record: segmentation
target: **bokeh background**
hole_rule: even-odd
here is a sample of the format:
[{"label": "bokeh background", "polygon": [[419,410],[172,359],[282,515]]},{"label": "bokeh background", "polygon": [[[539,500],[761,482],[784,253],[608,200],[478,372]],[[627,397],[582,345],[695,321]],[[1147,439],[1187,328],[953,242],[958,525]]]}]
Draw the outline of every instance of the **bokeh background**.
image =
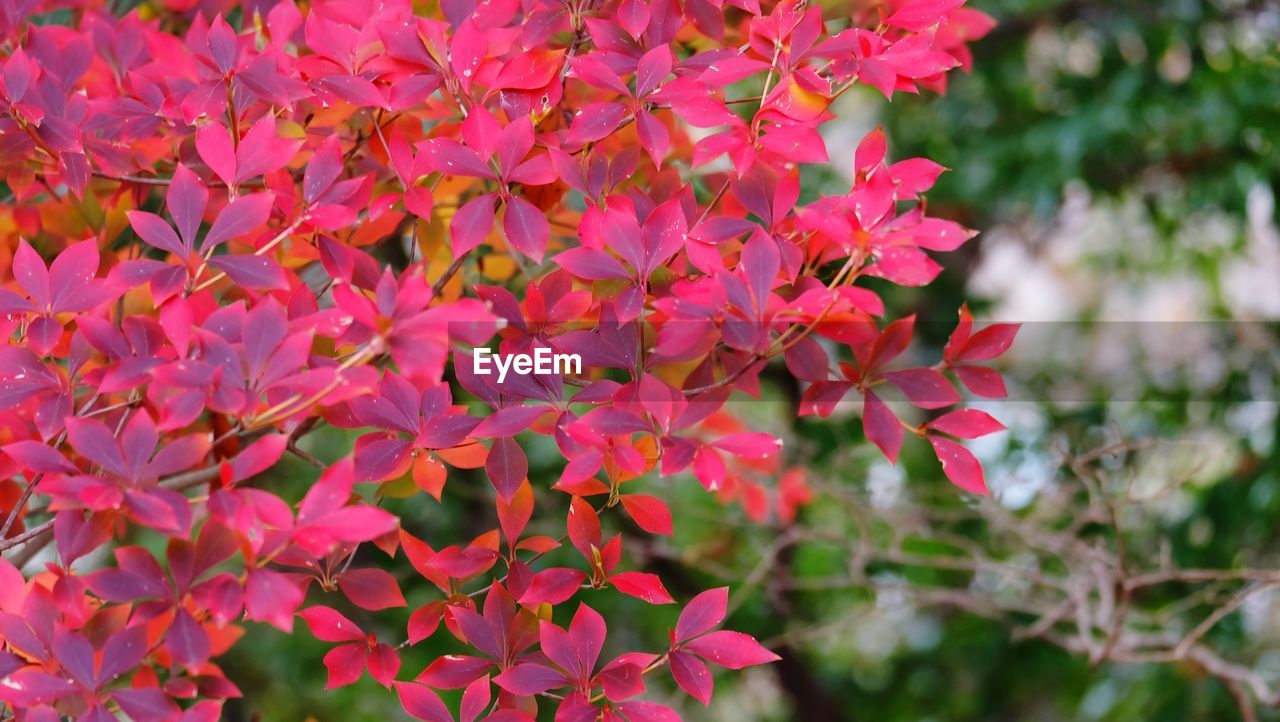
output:
[{"label": "bokeh background", "polygon": [[[676,536],[640,551],[678,597],[718,583],[734,586],[732,625],[782,650],[785,662],[720,678],[711,711],[671,693],[686,720],[872,720],[876,722],[1151,721],[1280,719],[1256,694],[1280,682],[1280,592],[1264,580],[1160,585],[1133,596],[1121,633],[1179,640],[1217,609],[1227,610],[1197,639],[1263,687],[1225,684],[1206,664],[1187,656],[1131,664],[1094,658],[1071,644],[1081,631],[1042,616],[1057,598],[1080,591],[1100,614],[1119,602],[1089,580],[1092,564],[1127,563],[1149,568],[1280,569],[1280,435],[1276,402],[1280,308],[1280,241],[1275,210],[1280,161],[1280,4],[1270,0],[974,0],[1000,24],[975,47],[974,73],[955,79],[947,96],[896,97],[891,105],[872,90],[842,95],[828,143],[838,168],[849,169],[855,141],[877,124],[886,128],[894,158],[927,155],[950,168],[928,200],[933,211],[984,231],[978,240],[947,260],[947,272],[933,287],[889,297],[896,309],[919,313],[927,342],[941,344],[964,297],[980,319],[1026,323],[1010,359],[1011,400],[986,406],[1011,429],[976,448],[987,465],[993,500],[979,503],[950,488],[923,444],[908,444],[899,466],[890,467],[862,440],[856,407],[825,420],[797,422],[789,409],[796,390],[777,383],[750,410],[761,425],[785,436],[817,497],[792,523],[750,521],[740,507],[721,507],[688,478],[663,482],[678,511]],[[228,707],[231,720],[398,720],[404,713],[370,678],[336,693],[323,692],[322,645],[304,632],[289,637],[255,627],[224,661],[249,701]],[[664,637],[676,612],[622,601],[608,618],[630,620],[636,648]],[[484,527],[485,519],[445,515],[423,498],[404,510],[407,525],[453,536]],[[407,653],[406,670],[453,650],[440,634]],[[843,192],[847,177],[809,178],[815,191]],[[461,497],[488,484],[451,480],[446,493]],[[321,437],[314,454],[349,447],[350,439]],[[278,473],[298,485],[313,472],[301,464]],[[1105,622],[1085,632],[1096,649],[1108,644]],[[550,474],[559,461],[549,448],[532,462]],[[411,605],[432,599],[431,589],[405,586]]]}]

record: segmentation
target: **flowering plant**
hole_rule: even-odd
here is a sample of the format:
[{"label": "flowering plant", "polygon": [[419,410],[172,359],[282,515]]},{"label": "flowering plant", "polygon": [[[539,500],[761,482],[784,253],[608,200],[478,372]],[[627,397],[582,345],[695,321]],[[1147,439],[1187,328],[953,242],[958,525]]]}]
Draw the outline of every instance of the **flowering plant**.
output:
[{"label": "flowering plant", "polygon": [[[655,574],[631,568],[620,533],[670,535],[673,515],[661,497],[634,491],[638,478],[685,474],[755,518],[789,519],[811,496],[800,469],[783,469],[780,440],[751,429],[725,405],[732,393],[758,394],[761,371],[776,358],[805,386],[800,413],[826,415],[847,396],[861,396],[866,436],[894,461],[907,431],[928,441],[957,487],[984,494],[982,468],[960,442],[1003,428],[984,412],[959,408],[918,426],[902,421],[881,398],[886,384],[926,411],[960,403],[953,378],[981,397],[1003,395],[1001,377],[981,364],[1009,347],[1014,326],[975,328],[966,310],[938,365],[892,369],[912,338],[912,318],[887,321],[880,296],[857,282],[871,277],[906,286],[928,284],[941,269],[929,254],[954,250],[973,233],[927,213],[922,196],[944,169],[921,157],[888,163],[885,135],[873,131],[857,147],[852,188],[840,197],[805,198],[801,168],[829,162],[822,134],[833,100],[860,83],[885,94],[941,89],[991,21],[959,0],[893,0],[858,9],[753,0],[445,0],[438,2],[156,0],[120,17],[99,0],[14,0],[0,9],[0,169],[12,197],[0,213],[0,326],[0,470],[0,720],[214,720],[237,689],[216,662],[251,620],[290,633],[299,615],[314,636],[335,645],[324,659],[331,688],[371,675],[423,721],[527,720],[549,705],[559,720],[671,721],[672,709],[639,699],[660,669],[701,703],[712,699],[711,665],[735,669],[777,658],[751,637],[719,628],[728,612],[725,588],[677,601]],[[436,501],[471,468],[491,481],[493,525],[472,540],[402,527],[397,510]],[[611,591],[680,608],[668,639],[602,660],[608,625],[588,602]],[[360,626],[336,607],[378,612],[408,605],[381,555],[400,559],[439,591],[390,640]],[[500,354],[552,349],[585,363],[576,373],[478,375],[471,350],[496,341]],[[298,499],[271,485],[269,472],[286,453],[316,464],[322,473]],[[360,434],[350,452],[328,465],[305,450],[308,435],[325,425]],[[438,633],[455,637],[459,652],[402,674],[400,651]],[[566,460],[556,479],[529,479],[528,444],[552,443]],[[457,716],[436,694],[464,688]]]}]

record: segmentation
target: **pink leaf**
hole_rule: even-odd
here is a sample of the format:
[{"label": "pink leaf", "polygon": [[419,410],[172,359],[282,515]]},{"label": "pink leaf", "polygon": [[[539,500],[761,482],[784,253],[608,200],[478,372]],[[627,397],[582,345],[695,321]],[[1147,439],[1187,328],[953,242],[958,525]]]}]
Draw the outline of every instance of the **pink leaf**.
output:
[{"label": "pink leaf", "polygon": [[681,722],[681,718],[675,711],[668,707],[656,703],[640,701],[620,703],[615,707],[630,722]]},{"label": "pink leaf", "polygon": [[868,391],[865,394],[863,410],[863,428],[865,436],[876,445],[891,463],[896,463],[903,439],[903,428],[897,416],[872,392]]},{"label": "pink leaf", "polygon": [[215,122],[202,126],[196,133],[195,143],[197,152],[201,159],[225,184],[232,185],[236,180],[236,152],[229,131],[223,126]]},{"label": "pink leaf", "polygon": [[314,82],[317,86],[332,93],[342,99],[357,106],[390,109],[390,106],[383,92],[372,82],[362,77],[350,75],[333,75],[320,78]]},{"label": "pink leaf", "polygon": [[128,211],[126,214],[133,229],[142,240],[155,248],[182,256],[187,253],[183,243],[170,225],[154,214],[143,211]]},{"label": "pink leaf", "polygon": [[654,496],[635,494],[625,494],[620,497],[624,509],[641,528],[650,533],[669,536],[672,534],[672,519],[670,510],[662,500]]},{"label": "pink leaf", "polygon": [[[492,698],[492,694],[489,677],[487,675],[477,679],[467,687],[463,694],[459,716],[459,722],[475,722],[489,705]],[[493,722],[501,722],[499,719]]]},{"label": "pink leaf", "polygon": [[395,686],[402,707],[411,717],[428,722],[453,722],[452,715],[436,693],[424,685],[408,682],[397,682]]},{"label": "pink leaf", "polygon": [[756,232],[744,247],[740,264],[740,268],[753,294],[758,310],[762,310],[780,267],[780,256],[777,245],[770,236],[762,232]]},{"label": "pink leaf", "polygon": [[884,377],[897,388],[916,406],[926,409],[938,409],[957,403],[962,399],[945,376],[935,369],[927,368],[916,368],[900,371],[884,373]]},{"label": "pink leaf", "polygon": [[29,440],[10,443],[2,448],[4,453],[23,466],[33,472],[44,473],[76,473],[78,469],[60,453],[44,443]]},{"label": "pink leaf", "polygon": [[633,572],[624,572],[612,576],[608,579],[620,592],[657,605],[671,604],[675,602],[663,585],[659,577],[653,573]]},{"label": "pink leaf", "polygon": [[782,440],[771,435],[758,432],[740,432],[717,439],[712,445],[741,458],[761,459],[773,457],[782,450]]},{"label": "pink leaf", "polygon": [[545,252],[550,229],[549,224],[542,211],[522,197],[513,196],[507,201],[503,227],[509,242],[515,249],[536,263],[541,263]]},{"label": "pink leaf", "polygon": [[974,333],[957,356],[957,360],[970,362],[987,360],[1000,356],[1008,350],[1020,328],[1020,324],[993,324]]},{"label": "pink leaf", "polygon": [[977,438],[1004,430],[1005,426],[986,412],[973,409],[961,409],[944,415],[928,423],[927,428],[961,438],[970,439]]},{"label": "pink leaf", "polygon": [[665,125],[652,113],[642,112],[636,117],[637,133],[642,144],[656,167],[661,167],[670,147],[670,135]]},{"label": "pink leaf", "polygon": [[727,613],[728,587],[722,587],[703,592],[693,598],[681,613],[675,629],[675,639],[677,643],[685,641],[704,633],[718,625],[723,621]]},{"label": "pink leaf", "polygon": [[226,255],[210,258],[209,265],[225,273],[238,285],[257,290],[289,290],[289,281],[280,265],[272,259],[261,256]]},{"label": "pink leaf", "polygon": [[1004,381],[998,372],[988,368],[974,365],[961,365],[954,368],[956,374],[964,385],[975,394],[987,398],[1005,398],[1008,394]]},{"label": "pink leaf", "polygon": [[420,143],[418,161],[424,164],[427,169],[447,175],[481,178],[494,178],[494,172],[477,152],[451,139],[437,138]]},{"label": "pink leaf", "polygon": [[580,110],[571,125],[566,137],[566,143],[577,145],[598,141],[613,133],[628,115],[627,108],[620,103],[605,102],[590,104]]},{"label": "pink leaf", "polygon": [[535,663],[528,662],[517,665],[501,673],[493,681],[503,689],[513,694],[523,696],[531,696],[564,686],[568,683],[563,674],[547,666]]},{"label": "pink leaf", "polygon": [[342,592],[354,603],[361,608],[373,611],[390,608],[406,606],[405,600],[394,577],[384,569],[376,568],[364,568],[345,571],[338,579],[338,585]]},{"label": "pink leaf", "polygon": [[342,642],[363,641],[365,636],[360,627],[336,610],[326,606],[313,606],[301,611],[300,615],[307,624],[314,636],[322,641],[333,642]]},{"label": "pink leaf", "polygon": [[241,140],[235,151],[236,161],[235,182],[239,183],[278,170],[290,162],[302,144],[303,140],[287,140],[276,136],[276,118],[269,114],[254,124]]},{"label": "pink leaf", "polygon": [[202,254],[227,241],[244,235],[266,223],[275,197],[269,192],[240,197],[228,204],[214,221],[199,249]]},{"label": "pink leaf", "polygon": [[249,478],[263,472],[275,464],[281,457],[287,445],[288,438],[282,434],[271,434],[255,442],[239,454],[231,463],[231,474],[226,483],[235,483]]},{"label": "pink leaf", "polygon": [[502,498],[509,501],[528,475],[528,460],[523,450],[517,442],[507,437],[495,439],[490,450],[485,468],[488,476]]},{"label": "pink leaf", "polygon": [[520,599],[520,603],[531,607],[543,604],[557,605],[565,602],[578,592],[588,575],[579,570],[566,568],[552,568],[541,571],[534,575],[528,587]]},{"label": "pink leaf", "polygon": [[166,635],[166,646],[176,661],[185,666],[190,667],[201,664],[209,659],[211,648],[210,638],[188,611],[184,609],[178,611]]},{"label": "pink leaf", "polygon": [[670,667],[673,678],[681,689],[705,705],[710,705],[714,684],[712,675],[707,665],[691,654],[675,651],[670,653],[669,660]]},{"label": "pink leaf", "polygon": [[484,658],[464,655],[446,655],[435,659],[415,680],[437,689],[462,689],[481,677],[495,666],[493,661]]},{"label": "pink leaf", "polygon": [[184,165],[180,164],[175,169],[166,198],[166,205],[177,227],[185,248],[189,249],[194,248],[196,235],[206,209],[209,196],[208,190],[196,175]]},{"label": "pink leaf", "polygon": [[750,666],[776,661],[780,659],[777,655],[764,648],[752,637],[737,631],[719,630],[685,643],[683,648],[695,653],[712,663],[731,669],[739,669]]},{"label": "pink leaf", "polygon": [[326,137],[315,151],[306,167],[303,180],[303,199],[310,204],[334,183],[343,170],[343,161],[339,136],[335,133]]},{"label": "pink leaf", "polygon": [[369,651],[366,663],[371,676],[386,688],[390,689],[401,666],[402,662],[396,650],[387,644],[378,643]]},{"label": "pink leaf", "polygon": [[245,593],[245,604],[248,617],[254,620],[267,622],[286,633],[291,631],[294,613],[303,600],[303,591],[284,574],[266,569],[255,569],[249,572]]},{"label": "pink leaf", "polygon": [[940,437],[930,436],[929,441],[942,465],[944,473],[953,484],[969,492],[981,495],[988,494],[981,465],[970,451],[956,442]]},{"label": "pink leaf", "polygon": [[565,251],[557,255],[554,260],[557,264],[579,278],[590,280],[630,279],[632,275],[614,256],[605,251],[586,247],[577,247]]},{"label": "pink leaf", "polygon": [[532,50],[517,54],[501,68],[491,86],[493,91],[508,89],[533,90],[544,87],[552,81],[560,71],[564,51]]},{"label": "pink leaf", "polygon": [[368,652],[366,645],[362,643],[340,645],[330,650],[323,659],[323,663],[327,669],[328,673],[325,689],[335,689],[352,684],[359,680],[365,669]]},{"label": "pink leaf", "polygon": [[913,0],[902,5],[885,20],[886,24],[913,32],[919,32],[942,21],[952,11],[964,4],[964,0]]},{"label": "pink leaf", "polygon": [[859,172],[865,172],[881,164],[884,160],[886,154],[887,144],[886,138],[881,128],[877,127],[863,138],[857,147],[855,154],[855,170]]},{"label": "pink leaf", "polygon": [[459,258],[483,243],[492,230],[495,212],[495,198],[493,194],[484,194],[469,201],[457,211],[450,222],[451,244],[453,258]]}]

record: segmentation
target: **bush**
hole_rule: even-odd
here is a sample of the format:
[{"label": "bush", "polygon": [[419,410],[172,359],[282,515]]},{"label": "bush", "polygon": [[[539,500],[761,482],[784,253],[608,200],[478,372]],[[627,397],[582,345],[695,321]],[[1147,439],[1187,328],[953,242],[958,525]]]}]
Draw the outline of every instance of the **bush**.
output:
[{"label": "bush", "polygon": [[[0,294],[7,344],[0,353],[1,464],[0,697],[16,720],[213,720],[238,688],[213,661],[237,641],[244,619],[291,632],[299,615],[316,638],[336,645],[324,658],[331,688],[355,683],[367,669],[418,720],[453,720],[436,689],[462,689],[461,719],[522,720],[556,707],[556,720],[675,720],[672,709],[637,699],[659,669],[703,704],[713,695],[709,664],[736,669],[777,659],[751,636],[717,628],[728,614],[727,589],[703,591],[682,606],[669,637],[599,664],[608,625],[584,600],[615,591],[657,605],[677,603],[660,578],[624,555],[622,541],[672,533],[672,512],[660,496],[634,492],[636,479],[685,473],[753,517],[787,520],[811,497],[800,466],[784,470],[780,443],[725,403],[736,390],[752,396],[774,358],[805,388],[799,413],[825,415],[857,391],[867,437],[894,461],[906,431],[927,440],[957,487],[984,494],[982,468],[960,442],[1003,428],[983,411],[956,409],[917,426],[900,420],[882,398],[889,387],[930,412],[961,403],[953,378],[981,397],[1004,395],[1001,377],[981,364],[1006,350],[1017,328],[1001,324],[976,331],[966,310],[937,365],[892,369],[912,338],[913,318],[886,319],[882,299],[859,280],[925,286],[941,269],[928,253],[954,250],[973,234],[956,223],[926,215],[922,197],[944,168],[922,157],[888,163],[886,137],[875,130],[858,146],[851,190],[802,204],[801,167],[829,162],[821,134],[832,100],[860,82],[885,94],[939,89],[991,21],[953,0],[891,2],[874,11],[824,10],[801,3],[624,1],[614,4],[450,0],[424,14],[406,2],[245,3],[164,1],[116,17],[111,3],[24,2],[5,5],[0,162],[11,198],[2,227],[12,280]],[[482,494],[487,512],[457,536],[406,526],[423,490],[448,510]],[[502,359],[554,351],[584,368],[484,376],[471,352],[496,338]],[[460,651],[402,675],[400,654],[436,633],[453,636]],[[404,621],[388,624],[415,578],[439,590]],[[324,427],[360,434],[352,449],[316,448]],[[565,457],[555,472],[530,475],[531,447]],[[322,471],[301,489],[282,460],[287,454]]]}]

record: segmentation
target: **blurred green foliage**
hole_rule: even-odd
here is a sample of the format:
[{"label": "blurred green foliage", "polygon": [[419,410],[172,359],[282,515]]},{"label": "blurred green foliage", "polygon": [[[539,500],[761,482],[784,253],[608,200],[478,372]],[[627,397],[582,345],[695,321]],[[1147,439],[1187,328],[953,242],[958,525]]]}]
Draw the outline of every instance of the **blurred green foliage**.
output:
[{"label": "blurred green foliage", "polygon": [[1046,216],[1056,209],[1066,182],[1082,179],[1092,191],[1118,192],[1157,172],[1181,178],[1190,202],[1242,211],[1245,194],[1253,183],[1280,181],[1280,154],[1275,153],[1280,125],[1280,58],[1276,46],[1280,31],[1274,3],[1227,0],[1103,0],[991,0],[974,4],[997,18],[1000,25],[975,48],[974,73],[955,77],[947,96],[896,97],[885,121],[899,155],[927,155],[954,169],[930,195],[931,203],[959,204],[982,226],[1028,209]]}]

